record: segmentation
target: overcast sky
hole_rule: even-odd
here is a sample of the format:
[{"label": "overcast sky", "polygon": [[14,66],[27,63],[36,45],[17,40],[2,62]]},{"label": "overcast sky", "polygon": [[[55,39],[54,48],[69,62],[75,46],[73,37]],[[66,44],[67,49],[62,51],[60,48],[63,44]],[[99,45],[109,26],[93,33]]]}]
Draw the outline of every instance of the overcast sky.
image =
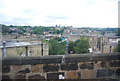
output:
[{"label": "overcast sky", "polygon": [[29,25],[36,26],[34,25],[52,26],[59,25],[59,24],[63,26],[83,27],[118,27],[118,1],[120,0],[0,0],[0,22],[1,24],[12,25]]}]

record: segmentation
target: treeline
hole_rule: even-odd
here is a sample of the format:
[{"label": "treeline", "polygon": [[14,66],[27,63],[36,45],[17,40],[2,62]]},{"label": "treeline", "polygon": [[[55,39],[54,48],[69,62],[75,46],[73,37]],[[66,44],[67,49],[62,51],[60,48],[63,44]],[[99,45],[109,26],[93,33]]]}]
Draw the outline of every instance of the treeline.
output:
[{"label": "treeline", "polygon": [[54,27],[55,26],[49,26],[51,27],[47,26],[48,27],[44,26],[15,26],[9,25],[11,26],[2,25],[2,34],[10,34],[17,33],[21,35],[24,35],[24,33],[28,33],[32,34],[43,35],[45,31],[46,32],[50,32],[52,34],[63,34],[64,28],[64,27],[59,30]]},{"label": "treeline", "polygon": [[[82,54],[90,52],[89,51],[90,45],[89,44],[89,40],[87,38],[83,37],[83,38],[80,39],[82,40],[78,40],[74,42],[72,42],[72,41],[68,43],[68,53],[71,54],[81,54],[82,52]],[[57,37],[54,38],[50,40],[45,42],[49,43],[49,54],[52,55],[57,55],[66,54],[66,44],[67,46],[66,41],[62,42],[61,38]]]}]

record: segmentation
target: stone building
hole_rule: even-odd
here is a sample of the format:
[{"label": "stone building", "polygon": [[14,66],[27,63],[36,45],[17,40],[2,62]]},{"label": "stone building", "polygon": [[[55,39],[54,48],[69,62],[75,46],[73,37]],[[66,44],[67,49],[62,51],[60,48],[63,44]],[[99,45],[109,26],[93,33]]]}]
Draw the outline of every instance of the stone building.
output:
[{"label": "stone building", "polygon": [[10,57],[23,56],[23,57],[26,56],[34,57],[37,56],[42,56],[49,55],[48,50],[49,52],[48,48],[49,50],[48,44],[44,43],[34,43],[20,42],[15,42],[13,43],[9,42],[11,43],[6,43],[5,47],[4,45],[1,45],[0,48],[1,52],[2,50],[2,55],[5,56]]},{"label": "stone building", "polygon": [[[88,35],[84,36],[86,38],[89,39],[89,43],[90,47],[93,51],[93,53],[113,53],[114,48],[116,47],[117,43],[114,43],[114,44],[110,42],[109,37],[103,36],[97,36]],[[84,35],[79,35],[81,34],[77,35],[69,35],[71,36],[67,38],[69,39],[67,40],[72,41],[80,40],[83,36]]]}]

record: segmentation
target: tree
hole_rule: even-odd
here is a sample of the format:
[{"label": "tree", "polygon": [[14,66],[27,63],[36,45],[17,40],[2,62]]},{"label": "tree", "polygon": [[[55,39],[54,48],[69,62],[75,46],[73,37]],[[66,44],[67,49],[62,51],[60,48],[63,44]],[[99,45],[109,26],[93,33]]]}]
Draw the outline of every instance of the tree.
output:
[{"label": "tree", "polygon": [[79,42],[78,41],[76,47],[74,47],[75,51],[75,53],[79,54],[82,53],[88,53],[89,51],[89,46],[90,48],[89,44],[89,40],[87,38],[84,37],[82,38],[81,39]]},{"label": "tree", "polygon": [[62,43],[58,43],[59,41],[52,39],[50,40],[49,41],[49,54],[52,55],[58,55],[65,54],[65,42]]},{"label": "tree", "polygon": [[117,46],[115,47],[114,52],[120,52],[120,41],[119,41]]},{"label": "tree", "polygon": [[118,28],[117,35],[118,36],[120,36],[120,28]]},{"label": "tree", "polygon": [[2,34],[9,34],[10,30],[9,32],[9,26],[3,25],[2,26]]},{"label": "tree", "polygon": [[105,35],[106,32],[105,31],[101,31],[101,34],[104,35]]},{"label": "tree", "polygon": [[58,41],[62,41],[63,40],[59,37],[54,37],[53,39]]},{"label": "tree", "polygon": [[73,48],[75,48],[77,43],[76,44],[76,40],[75,42],[69,42],[68,51],[69,54],[72,54],[70,53],[74,54],[75,53],[75,49]]}]

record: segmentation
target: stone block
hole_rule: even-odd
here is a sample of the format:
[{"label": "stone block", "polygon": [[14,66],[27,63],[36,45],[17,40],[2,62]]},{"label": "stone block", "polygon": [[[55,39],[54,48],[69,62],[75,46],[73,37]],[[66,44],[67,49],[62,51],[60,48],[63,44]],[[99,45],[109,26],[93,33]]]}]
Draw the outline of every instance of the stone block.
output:
[{"label": "stone block", "polygon": [[66,71],[73,70],[78,70],[78,64],[76,63],[63,63],[65,64],[61,64],[61,70],[68,70]]},{"label": "stone block", "polygon": [[59,66],[56,64],[47,64],[43,66],[43,72],[51,72],[58,71],[59,70]]},{"label": "stone block", "polygon": [[56,73],[47,73],[47,79],[59,79],[59,75],[65,76],[64,72],[58,72]]},{"label": "stone block", "polygon": [[41,59],[41,63],[44,64],[59,63],[63,62],[62,61],[62,56],[43,56]]},{"label": "stone block", "polygon": [[39,64],[35,65],[31,65],[31,72],[36,73],[43,72],[43,64]]},{"label": "stone block", "polygon": [[120,68],[119,68],[117,69],[116,70],[116,76],[120,76]]},{"label": "stone block", "polygon": [[94,69],[98,69],[102,68],[101,63],[101,61],[97,61],[94,65]]},{"label": "stone block", "polygon": [[101,61],[101,67],[104,68],[109,68],[109,62],[107,61]]},{"label": "stone block", "polygon": [[81,73],[78,71],[67,71],[66,74],[66,78],[69,79],[80,79],[81,77]]},{"label": "stone block", "polygon": [[12,65],[11,68],[11,73],[14,73],[15,74],[22,70],[26,70],[24,69],[29,68],[30,71],[31,65]]},{"label": "stone block", "polygon": [[96,77],[96,70],[92,70],[84,69],[86,70],[81,70],[81,79],[95,79]]},{"label": "stone block", "polygon": [[118,61],[114,61],[110,62],[110,66],[113,67],[120,67],[120,60]]},{"label": "stone block", "polygon": [[30,73],[30,69],[28,68],[21,70],[16,73],[18,74],[23,74]]},{"label": "stone block", "polygon": [[[34,74],[30,76],[27,78],[29,79],[45,79],[45,77],[40,75],[41,74]],[[31,81],[32,81],[33,80],[31,80]]]},{"label": "stone block", "polygon": [[14,79],[26,79],[26,75],[16,75]]},{"label": "stone block", "polygon": [[2,75],[2,79],[4,80],[5,79],[10,80],[10,76],[8,75]]},{"label": "stone block", "polygon": [[10,71],[10,66],[2,66],[2,73],[9,73]]},{"label": "stone block", "polygon": [[94,68],[94,64],[92,63],[82,63],[84,64],[80,64],[80,68],[83,69],[93,69]]},{"label": "stone block", "polygon": [[27,57],[25,58],[21,58],[21,65],[29,64],[32,65],[37,64],[41,64],[41,60],[40,57],[34,58],[36,57],[30,57],[32,58]]},{"label": "stone block", "polygon": [[97,54],[93,56],[92,59],[94,61],[100,61],[113,60],[120,59],[120,55],[118,54]]},{"label": "stone block", "polygon": [[114,71],[110,69],[100,69],[98,70],[97,71],[97,77],[106,77],[114,75]]},{"label": "stone block", "polygon": [[2,65],[20,65],[20,58],[16,57],[17,58],[7,57],[6,58],[2,58]]},{"label": "stone block", "polygon": [[65,63],[74,62],[80,62],[89,61],[90,59],[90,55],[87,55],[87,56],[83,54],[81,55],[71,55],[65,56]]}]

